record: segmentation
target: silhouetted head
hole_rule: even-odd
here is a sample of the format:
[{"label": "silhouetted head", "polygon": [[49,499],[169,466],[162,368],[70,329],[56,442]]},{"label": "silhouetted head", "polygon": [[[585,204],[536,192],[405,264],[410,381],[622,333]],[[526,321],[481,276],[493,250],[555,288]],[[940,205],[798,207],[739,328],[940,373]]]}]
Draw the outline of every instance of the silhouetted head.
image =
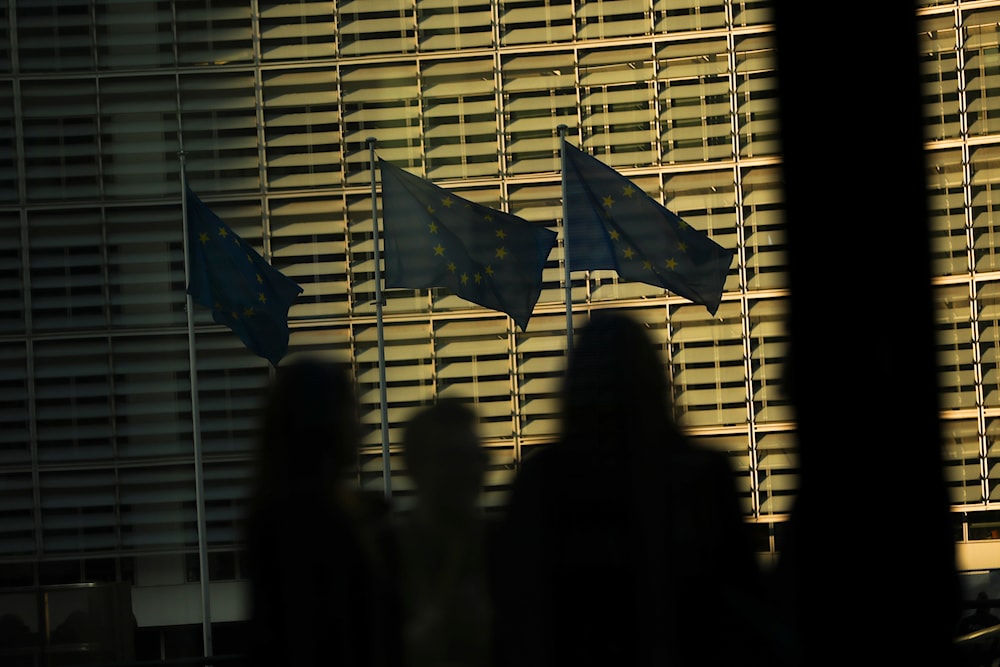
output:
[{"label": "silhouetted head", "polygon": [[671,424],[669,386],[665,369],[660,356],[643,324],[626,314],[614,311],[599,311],[580,329],[566,372],[563,389],[563,431],[569,441],[603,447],[625,439],[655,437]]},{"label": "silhouetted head", "polygon": [[464,514],[475,507],[482,488],[487,459],[479,438],[477,415],[471,407],[457,400],[440,399],[434,404],[420,409],[406,424],[403,440],[405,461],[419,497],[418,501],[424,509],[436,515]]},{"label": "silhouetted head", "polygon": [[266,394],[262,408],[259,438],[258,463],[262,484],[271,486],[273,491],[294,490],[299,486],[308,488],[329,483],[351,466],[355,460],[361,434],[353,375],[347,364],[324,359],[305,358],[279,366]]}]

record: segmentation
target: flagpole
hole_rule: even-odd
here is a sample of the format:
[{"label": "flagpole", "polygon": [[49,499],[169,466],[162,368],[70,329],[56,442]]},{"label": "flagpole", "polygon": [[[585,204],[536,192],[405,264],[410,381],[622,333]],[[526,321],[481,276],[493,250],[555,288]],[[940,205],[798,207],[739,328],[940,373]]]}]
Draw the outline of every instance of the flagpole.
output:
[{"label": "flagpole", "polygon": [[200,413],[197,378],[195,342],[192,298],[187,292],[187,287],[190,283],[190,269],[189,265],[187,191],[185,154],[182,149],[178,154],[180,161],[183,233],[184,269],[189,360],[195,476],[196,511],[199,559],[200,588],[203,614],[202,624],[204,653],[206,657],[213,656],[210,601],[210,587],[207,554],[206,526],[200,424]]},{"label": "flagpole", "polygon": [[369,146],[371,173],[371,186],[376,297],[377,336],[380,394],[381,426],[384,489],[385,499],[391,499],[391,461],[389,447],[384,344],[383,321],[383,307],[382,284],[380,260],[377,194],[375,172],[376,168],[375,155],[375,137],[370,137],[366,140]]},{"label": "flagpole", "polygon": [[572,289],[569,245],[568,200],[565,193],[567,157],[565,147],[566,136],[568,128],[565,124],[559,124],[557,128],[560,139],[561,169],[562,179],[562,210],[563,232],[565,297],[566,307],[567,355],[567,361],[571,354],[573,346],[573,330]]}]

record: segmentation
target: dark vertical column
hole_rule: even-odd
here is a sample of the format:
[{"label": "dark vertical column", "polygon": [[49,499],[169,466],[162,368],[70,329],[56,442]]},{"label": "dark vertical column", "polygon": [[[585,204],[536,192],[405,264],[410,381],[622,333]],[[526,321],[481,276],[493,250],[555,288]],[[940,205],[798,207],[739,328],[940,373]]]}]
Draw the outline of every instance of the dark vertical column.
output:
[{"label": "dark vertical column", "polygon": [[896,664],[954,664],[934,660],[950,651],[953,624],[959,612],[953,541],[941,462],[927,211],[915,7],[912,2],[872,2],[850,8],[791,0],[776,0],[779,95],[790,262],[792,363],[787,367],[800,432],[801,484],[779,573],[788,576],[789,607],[801,624],[805,664],[863,664],[876,654]]}]

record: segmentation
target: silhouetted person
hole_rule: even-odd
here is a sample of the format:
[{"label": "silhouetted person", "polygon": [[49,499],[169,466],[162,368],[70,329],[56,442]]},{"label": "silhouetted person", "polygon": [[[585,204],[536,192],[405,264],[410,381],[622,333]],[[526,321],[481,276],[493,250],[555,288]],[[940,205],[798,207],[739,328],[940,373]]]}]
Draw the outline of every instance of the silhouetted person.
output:
[{"label": "silhouetted person", "polygon": [[596,313],[580,331],[568,363],[561,396],[561,436],[558,442],[526,458],[512,488],[503,533],[504,551],[497,590],[505,665],[554,667],[596,665],[734,665],[781,664],[777,656],[765,655],[770,622],[762,605],[758,564],[746,533],[730,466],[725,456],[692,445],[674,422],[666,371],[642,324],[621,313]]},{"label": "silhouetted person", "polygon": [[361,435],[353,376],[347,366],[326,360],[308,359],[279,365],[263,406],[256,464],[256,480],[248,517],[247,552],[250,571],[252,612],[249,654],[251,664],[270,667],[310,667],[320,665],[379,667],[393,663],[395,629],[391,616],[391,599],[381,554],[375,538],[378,518],[349,481]]},{"label": "silhouetted person", "polygon": [[976,601],[976,606],[974,612],[962,618],[958,625],[958,635],[965,635],[989,627],[1000,625],[1000,618],[992,613],[987,593],[982,591],[977,594]]},{"label": "silhouetted person", "polygon": [[[1000,655],[1000,638],[991,633],[986,636],[963,640],[960,646],[964,664],[970,667],[990,667]],[[959,638],[989,628],[1000,625],[1000,618],[992,613],[988,595],[984,590],[977,594],[975,609],[973,613],[961,618],[957,625],[956,633]]]},{"label": "silhouetted person", "polygon": [[399,522],[397,534],[406,667],[487,667],[492,664],[492,605],[487,554],[487,525],[480,503],[487,458],[480,442],[476,411],[460,402],[446,399],[419,410],[406,424],[403,442],[406,465],[415,486],[415,507]]}]

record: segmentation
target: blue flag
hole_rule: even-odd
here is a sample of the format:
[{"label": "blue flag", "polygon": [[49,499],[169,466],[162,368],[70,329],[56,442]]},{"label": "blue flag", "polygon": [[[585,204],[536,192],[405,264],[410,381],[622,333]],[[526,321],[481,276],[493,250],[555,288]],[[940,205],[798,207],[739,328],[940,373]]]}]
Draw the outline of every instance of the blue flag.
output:
[{"label": "blue flag", "polygon": [[615,270],[622,279],[663,287],[704,307],[714,316],[719,306],[725,282],[735,251],[723,248],[703,232],[690,227],[686,222],[654,200],[629,180],[607,165],[563,141],[562,148],[566,157],[563,178],[563,195],[567,210],[565,223],[568,229],[570,270]]},{"label": "blue flag", "polygon": [[276,365],[286,353],[289,339],[288,310],[303,288],[269,264],[210,210],[191,190],[187,188],[186,195],[190,282],[187,289],[194,302],[211,309],[213,320],[230,328],[252,352]]},{"label": "blue flag", "polygon": [[386,287],[419,288],[444,287],[464,299],[484,307],[507,313],[524,332],[542,288],[542,270],[557,237],[556,232],[518,217],[471,202],[388,163],[379,158],[382,186]]}]

